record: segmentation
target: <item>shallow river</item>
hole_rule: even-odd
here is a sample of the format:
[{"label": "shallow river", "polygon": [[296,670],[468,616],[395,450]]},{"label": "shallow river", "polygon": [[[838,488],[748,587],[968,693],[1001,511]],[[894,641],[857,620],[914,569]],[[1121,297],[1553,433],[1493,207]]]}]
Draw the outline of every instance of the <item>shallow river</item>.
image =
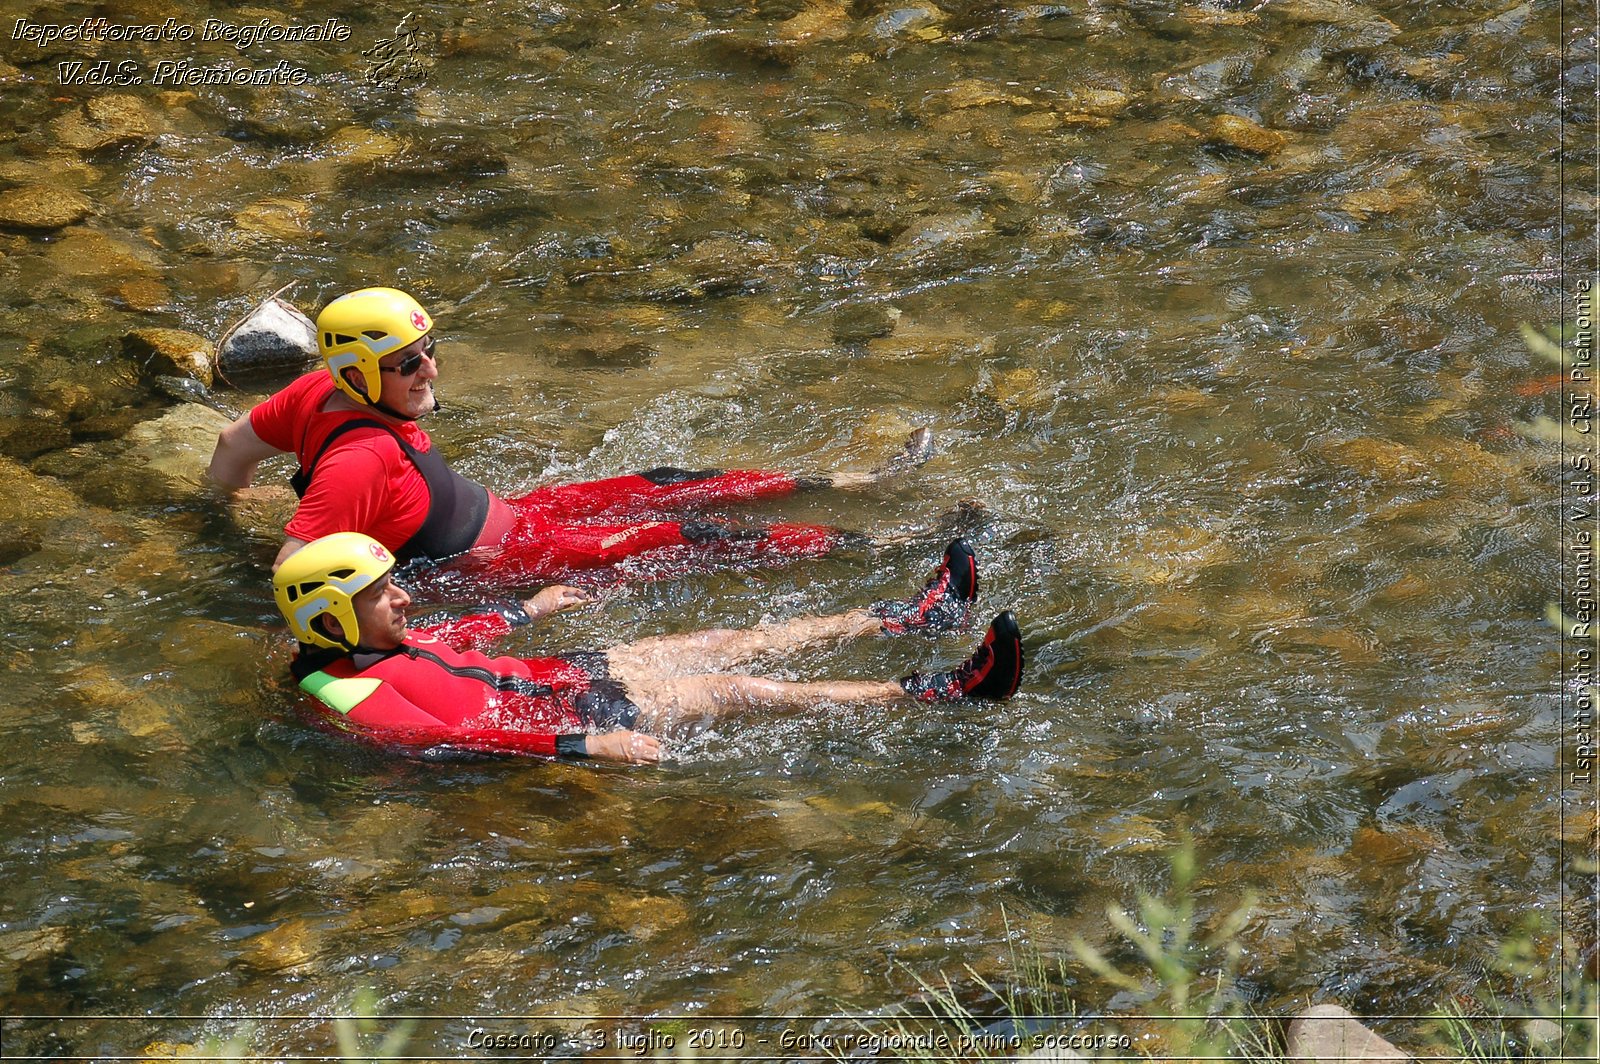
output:
[{"label": "shallow river", "polygon": [[[138,1019],[7,1022],[6,1052],[95,1056],[235,1034],[250,1015],[265,1053],[328,1047],[325,1022],[370,987],[386,1015],[813,1015],[899,1005],[944,977],[981,1010],[977,980],[1012,983],[1018,945],[1057,957],[1077,934],[1138,970],[1104,913],[1167,886],[1173,849],[1192,837],[1203,921],[1258,899],[1240,938],[1240,995],[1261,1013],[1332,999],[1365,1013],[1418,1013],[1477,990],[1496,945],[1559,903],[1557,632],[1543,620],[1557,562],[1559,454],[1516,425],[1560,412],[1558,390],[1517,329],[1560,321],[1560,29],[1554,9],[1493,3],[1062,4],[426,3],[411,8],[311,2],[237,9],[146,0],[121,5],[2,3],[0,185],[65,195],[67,222],[0,232],[0,319],[12,341],[0,375],[0,657],[0,1012]],[[412,289],[440,319],[443,410],[426,425],[464,471],[504,491],[658,465],[866,470],[922,424],[938,432],[938,455],[916,475],[876,493],[821,493],[759,511],[862,529],[887,545],[778,569],[619,584],[599,604],[511,640],[526,653],[846,608],[914,587],[937,556],[961,501],[983,565],[983,614],[1013,609],[1027,636],[1026,687],[1006,707],[828,708],[795,720],[736,720],[677,744],[662,768],[399,761],[319,732],[298,713],[265,570],[279,539],[271,508],[233,521],[169,459],[187,407],[153,389],[124,335],[163,326],[210,337],[289,281],[302,308],[374,282]],[[885,676],[959,660],[972,635],[866,641],[767,667],[781,677]],[[64,26],[89,17],[194,27],[193,40],[42,42],[15,38],[17,18]],[[339,21],[348,41],[202,41],[206,18],[237,27]],[[1147,1002],[1069,962],[1067,988],[1084,1008],[1136,1012]],[[189,85],[183,69],[304,70],[301,85]],[[472,1021],[432,1020],[414,1038],[421,1053],[463,1053]],[[61,84],[65,63],[102,61],[140,85]],[[288,378],[216,391],[242,410]],[[205,428],[189,432],[188,471],[204,461]]]}]

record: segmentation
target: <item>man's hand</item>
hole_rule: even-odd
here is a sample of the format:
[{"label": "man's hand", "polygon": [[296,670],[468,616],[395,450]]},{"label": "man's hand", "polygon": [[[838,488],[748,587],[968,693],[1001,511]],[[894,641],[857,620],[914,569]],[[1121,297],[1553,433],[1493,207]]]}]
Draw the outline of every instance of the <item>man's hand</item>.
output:
[{"label": "man's hand", "polygon": [[565,585],[553,585],[543,589],[532,597],[524,600],[522,604],[530,619],[537,619],[555,613],[571,609],[593,601],[591,596],[577,588]]},{"label": "man's hand", "polygon": [[661,756],[660,741],[657,737],[636,731],[621,730],[599,735],[591,735],[586,738],[586,755],[592,759],[630,763],[658,763]]}]

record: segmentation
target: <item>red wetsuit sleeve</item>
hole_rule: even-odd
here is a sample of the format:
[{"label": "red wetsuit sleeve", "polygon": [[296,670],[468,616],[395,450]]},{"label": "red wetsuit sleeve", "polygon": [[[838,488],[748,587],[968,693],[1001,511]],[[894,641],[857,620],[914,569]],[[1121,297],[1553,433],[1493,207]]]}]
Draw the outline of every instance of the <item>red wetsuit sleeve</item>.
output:
[{"label": "red wetsuit sleeve", "polygon": [[496,640],[508,634],[520,623],[527,623],[527,616],[524,611],[517,621],[497,612],[489,612],[468,615],[418,627],[416,630],[439,639],[456,651],[483,650]]},{"label": "red wetsuit sleeve", "polygon": [[391,436],[375,429],[365,438],[341,441],[318,459],[313,480],[292,519],[285,525],[286,534],[308,542],[335,532],[358,531],[371,536],[395,552],[421,527],[430,503],[426,484]]}]

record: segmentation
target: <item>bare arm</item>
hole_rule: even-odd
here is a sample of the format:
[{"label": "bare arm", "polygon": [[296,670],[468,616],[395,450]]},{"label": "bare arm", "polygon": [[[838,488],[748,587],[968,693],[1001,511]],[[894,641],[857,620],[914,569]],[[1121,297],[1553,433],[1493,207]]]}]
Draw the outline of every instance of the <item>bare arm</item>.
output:
[{"label": "bare arm", "polygon": [[280,453],[278,449],[260,439],[253,429],[247,413],[220,431],[207,474],[211,480],[226,489],[235,490],[247,487],[251,484],[255,470],[261,461],[275,454]]},{"label": "bare arm", "polygon": [[272,564],[272,569],[275,573],[287,558],[302,547],[308,542],[289,535],[280,549]]}]

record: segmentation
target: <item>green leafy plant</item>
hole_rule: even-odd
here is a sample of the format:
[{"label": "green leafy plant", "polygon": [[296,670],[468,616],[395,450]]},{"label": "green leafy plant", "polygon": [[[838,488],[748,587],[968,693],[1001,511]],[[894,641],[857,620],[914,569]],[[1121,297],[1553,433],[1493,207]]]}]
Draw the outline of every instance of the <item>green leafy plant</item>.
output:
[{"label": "green leafy plant", "polygon": [[1197,924],[1194,891],[1195,857],[1192,841],[1187,840],[1171,855],[1172,885],[1166,898],[1140,892],[1135,913],[1113,904],[1106,909],[1109,922],[1139,953],[1149,973],[1129,971],[1112,963],[1101,951],[1076,935],[1071,943],[1074,956],[1106,983],[1137,997],[1142,1006],[1165,1010],[1168,1046],[1173,1056],[1236,1056],[1242,1059],[1272,1059],[1270,1043],[1259,1022],[1248,1021],[1234,988],[1242,951],[1237,939],[1255,907],[1255,896],[1248,892],[1236,908],[1222,916],[1210,932],[1202,934]]},{"label": "green leafy plant", "polygon": [[[1510,1002],[1490,988],[1480,992],[1478,1006],[1470,1011],[1462,1002],[1450,1001],[1436,1011],[1431,1028],[1455,1058],[1468,1062],[1532,1059],[1586,1061],[1600,1060],[1600,985],[1580,966],[1576,944],[1568,939],[1554,950],[1547,928],[1536,918],[1531,918],[1501,948],[1491,967],[1511,989]],[[1592,863],[1581,862],[1580,871],[1595,872]]]},{"label": "green leafy plant", "polygon": [[416,1019],[389,1021],[387,1025],[380,1019],[380,1004],[375,991],[368,986],[356,992],[348,1016],[341,1016],[333,1021],[338,1050],[343,1061],[368,1064],[395,1059],[402,1054],[416,1026]]},{"label": "green leafy plant", "polygon": [[[1555,364],[1565,373],[1570,373],[1576,361],[1565,345],[1568,338],[1577,330],[1570,326],[1541,331],[1525,323],[1520,326],[1521,337],[1531,354]],[[1568,446],[1586,450],[1592,445],[1592,437],[1546,416],[1539,416],[1530,421],[1513,423],[1515,430],[1525,437],[1545,443]],[[1576,380],[1574,385],[1594,388],[1591,380]]]},{"label": "green leafy plant", "polygon": [[[1250,895],[1203,933],[1199,926],[1193,889],[1196,856],[1188,840],[1171,856],[1172,886],[1163,898],[1141,893],[1134,913],[1112,904],[1106,912],[1112,927],[1136,949],[1145,969],[1130,970],[1116,964],[1080,937],[1071,943],[1074,958],[1111,987],[1135,995],[1141,1007],[1165,1008],[1165,1041],[1173,1058],[1222,1057],[1251,1061],[1280,1061],[1267,1022],[1246,1014],[1234,986],[1242,950],[1236,941],[1255,903]],[[1083,1058],[1127,1059],[1133,1040],[1107,1020],[1085,1022],[1067,988],[1074,980],[1065,957],[1050,961],[1031,946],[1021,945],[1006,921],[1011,978],[998,988],[969,965],[964,968],[972,982],[1001,1006],[1005,1017],[997,1023],[973,1014],[947,976],[932,984],[912,974],[923,995],[918,1003],[876,1019],[856,1021],[863,1038],[876,1033],[895,1059],[929,1061],[1012,1059],[1021,1054],[1063,1048]],[[860,1043],[825,1047],[833,1059],[847,1059]]]},{"label": "green leafy plant", "polygon": [[[417,1024],[415,1019],[383,1021],[377,993],[369,987],[355,991],[346,1014],[333,1019],[334,1038],[339,1060],[347,1064],[375,1064],[402,1058]],[[250,1048],[256,1033],[255,1024],[246,1024],[225,1040],[215,1036],[208,1037],[197,1052],[178,1054],[205,1060],[252,1061],[264,1059]]]}]

